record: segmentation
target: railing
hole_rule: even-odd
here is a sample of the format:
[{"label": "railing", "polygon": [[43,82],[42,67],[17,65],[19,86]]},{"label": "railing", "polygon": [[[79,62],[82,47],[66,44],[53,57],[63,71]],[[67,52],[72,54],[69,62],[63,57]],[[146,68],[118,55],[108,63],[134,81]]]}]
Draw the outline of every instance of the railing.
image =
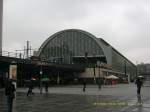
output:
[{"label": "railing", "polygon": [[[2,51],[1,53],[0,51],[0,56],[11,57],[15,58],[26,59],[26,55],[22,54],[24,53],[11,52],[6,51]],[[31,56],[32,55],[28,56],[31,57]]]}]

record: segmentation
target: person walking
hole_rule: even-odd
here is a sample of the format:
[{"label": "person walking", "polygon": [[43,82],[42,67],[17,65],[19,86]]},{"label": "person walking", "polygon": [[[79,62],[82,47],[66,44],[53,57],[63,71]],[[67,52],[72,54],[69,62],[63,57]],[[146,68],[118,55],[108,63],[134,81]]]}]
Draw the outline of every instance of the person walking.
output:
[{"label": "person walking", "polygon": [[14,83],[13,85],[11,80],[8,80],[6,84],[5,90],[5,94],[7,99],[7,112],[12,112],[13,104],[13,99],[15,98],[15,94],[14,91],[15,93],[15,88]]},{"label": "person walking", "polygon": [[35,94],[32,92],[33,86],[33,82],[34,81],[30,80],[29,85],[29,90],[28,88],[27,96],[30,95]]},{"label": "person walking", "polygon": [[86,86],[86,81],[84,79],[83,84],[83,92],[85,92]]},{"label": "person walking", "polygon": [[143,83],[142,79],[138,77],[136,80],[136,82],[135,82],[137,86],[137,95],[140,95],[141,91],[141,87],[143,84]]},{"label": "person walking", "polygon": [[48,82],[45,82],[45,92],[48,93]]},{"label": "person walking", "polygon": [[100,91],[101,89],[102,83],[102,79],[99,79],[98,82],[98,87]]}]

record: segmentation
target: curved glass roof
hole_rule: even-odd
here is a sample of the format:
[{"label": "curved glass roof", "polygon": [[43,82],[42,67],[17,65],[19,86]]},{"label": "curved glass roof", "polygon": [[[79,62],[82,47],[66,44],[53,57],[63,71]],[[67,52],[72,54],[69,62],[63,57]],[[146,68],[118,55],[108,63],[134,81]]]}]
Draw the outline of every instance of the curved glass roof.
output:
[{"label": "curved glass roof", "polygon": [[93,57],[104,56],[104,53],[101,47],[98,42],[98,39],[96,37],[89,33],[81,30],[73,29],[67,29],[69,30],[64,30],[57,33],[56,33],[48,38],[42,45],[39,50],[38,55],[39,56],[44,58],[48,60],[54,58],[77,57],[84,57],[86,53],[89,56]]}]

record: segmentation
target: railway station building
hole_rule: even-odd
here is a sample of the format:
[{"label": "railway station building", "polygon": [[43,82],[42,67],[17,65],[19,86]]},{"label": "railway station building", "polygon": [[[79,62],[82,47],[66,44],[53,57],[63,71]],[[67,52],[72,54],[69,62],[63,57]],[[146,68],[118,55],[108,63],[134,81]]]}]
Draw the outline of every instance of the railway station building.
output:
[{"label": "railway station building", "polygon": [[136,66],[128,59],[103,39],[98,37],[96,37],[88,32],[82,30],[76,29],[68,29],[66,30],[60,31],[54,34],[47,39],[41,46],[36,54],[36,56],[40,57],[41,59],[46,60],[49,62],[60,64],[75,64],[79,66],[85,67],[85,71],[78,74],[76,78],[85,78],[89,80],[95,80],[99,78],[103,78],[110,75],[114,75],[118,77],[124,78],[128,78],[129,80],[133,80],[136,76]]}]

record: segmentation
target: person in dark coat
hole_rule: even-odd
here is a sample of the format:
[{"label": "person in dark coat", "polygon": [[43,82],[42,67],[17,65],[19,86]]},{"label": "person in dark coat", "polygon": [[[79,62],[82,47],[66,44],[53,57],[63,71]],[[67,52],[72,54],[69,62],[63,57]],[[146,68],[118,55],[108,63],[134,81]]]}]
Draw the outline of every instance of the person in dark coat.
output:
[{"label": "person in dark coat", "polygon": [[48,93],[48,82],[45,82],[45,92]]},{"label": "person in dark coat", "polygon": [[99,79],[98,82],[98,87],[100,91],[101,89],[102,83],[102,79]]},{"label": "person in dark coat", "polygon": [[86,86],[86,81],[84,79],[83,84],[83,92],[85,92]]},{"label": "person in dark coat", "polygon": [[142,87],[143,83],[142,79],[138,78],[137,78],[136,82],[135,82],[137,86],[137,95],[140,95],[141,89],[141,85]]},{"label": "person in dark coat", "polygon": [[15,93],[15,88],[14,83],[13,85],[11,80],[8,80],[6,84],[5,90],[5,94],[7,99],[7,112],[12,112],[13,104],[13,99],[15,98],[15,94],[14,91]]},{"label": "person in dark coat", "polygon": [[27,93],[27,97],[29,95],[35,94],[32,92],[33,86],[33,80],[30,80],[29,84],[29,88]]}]

